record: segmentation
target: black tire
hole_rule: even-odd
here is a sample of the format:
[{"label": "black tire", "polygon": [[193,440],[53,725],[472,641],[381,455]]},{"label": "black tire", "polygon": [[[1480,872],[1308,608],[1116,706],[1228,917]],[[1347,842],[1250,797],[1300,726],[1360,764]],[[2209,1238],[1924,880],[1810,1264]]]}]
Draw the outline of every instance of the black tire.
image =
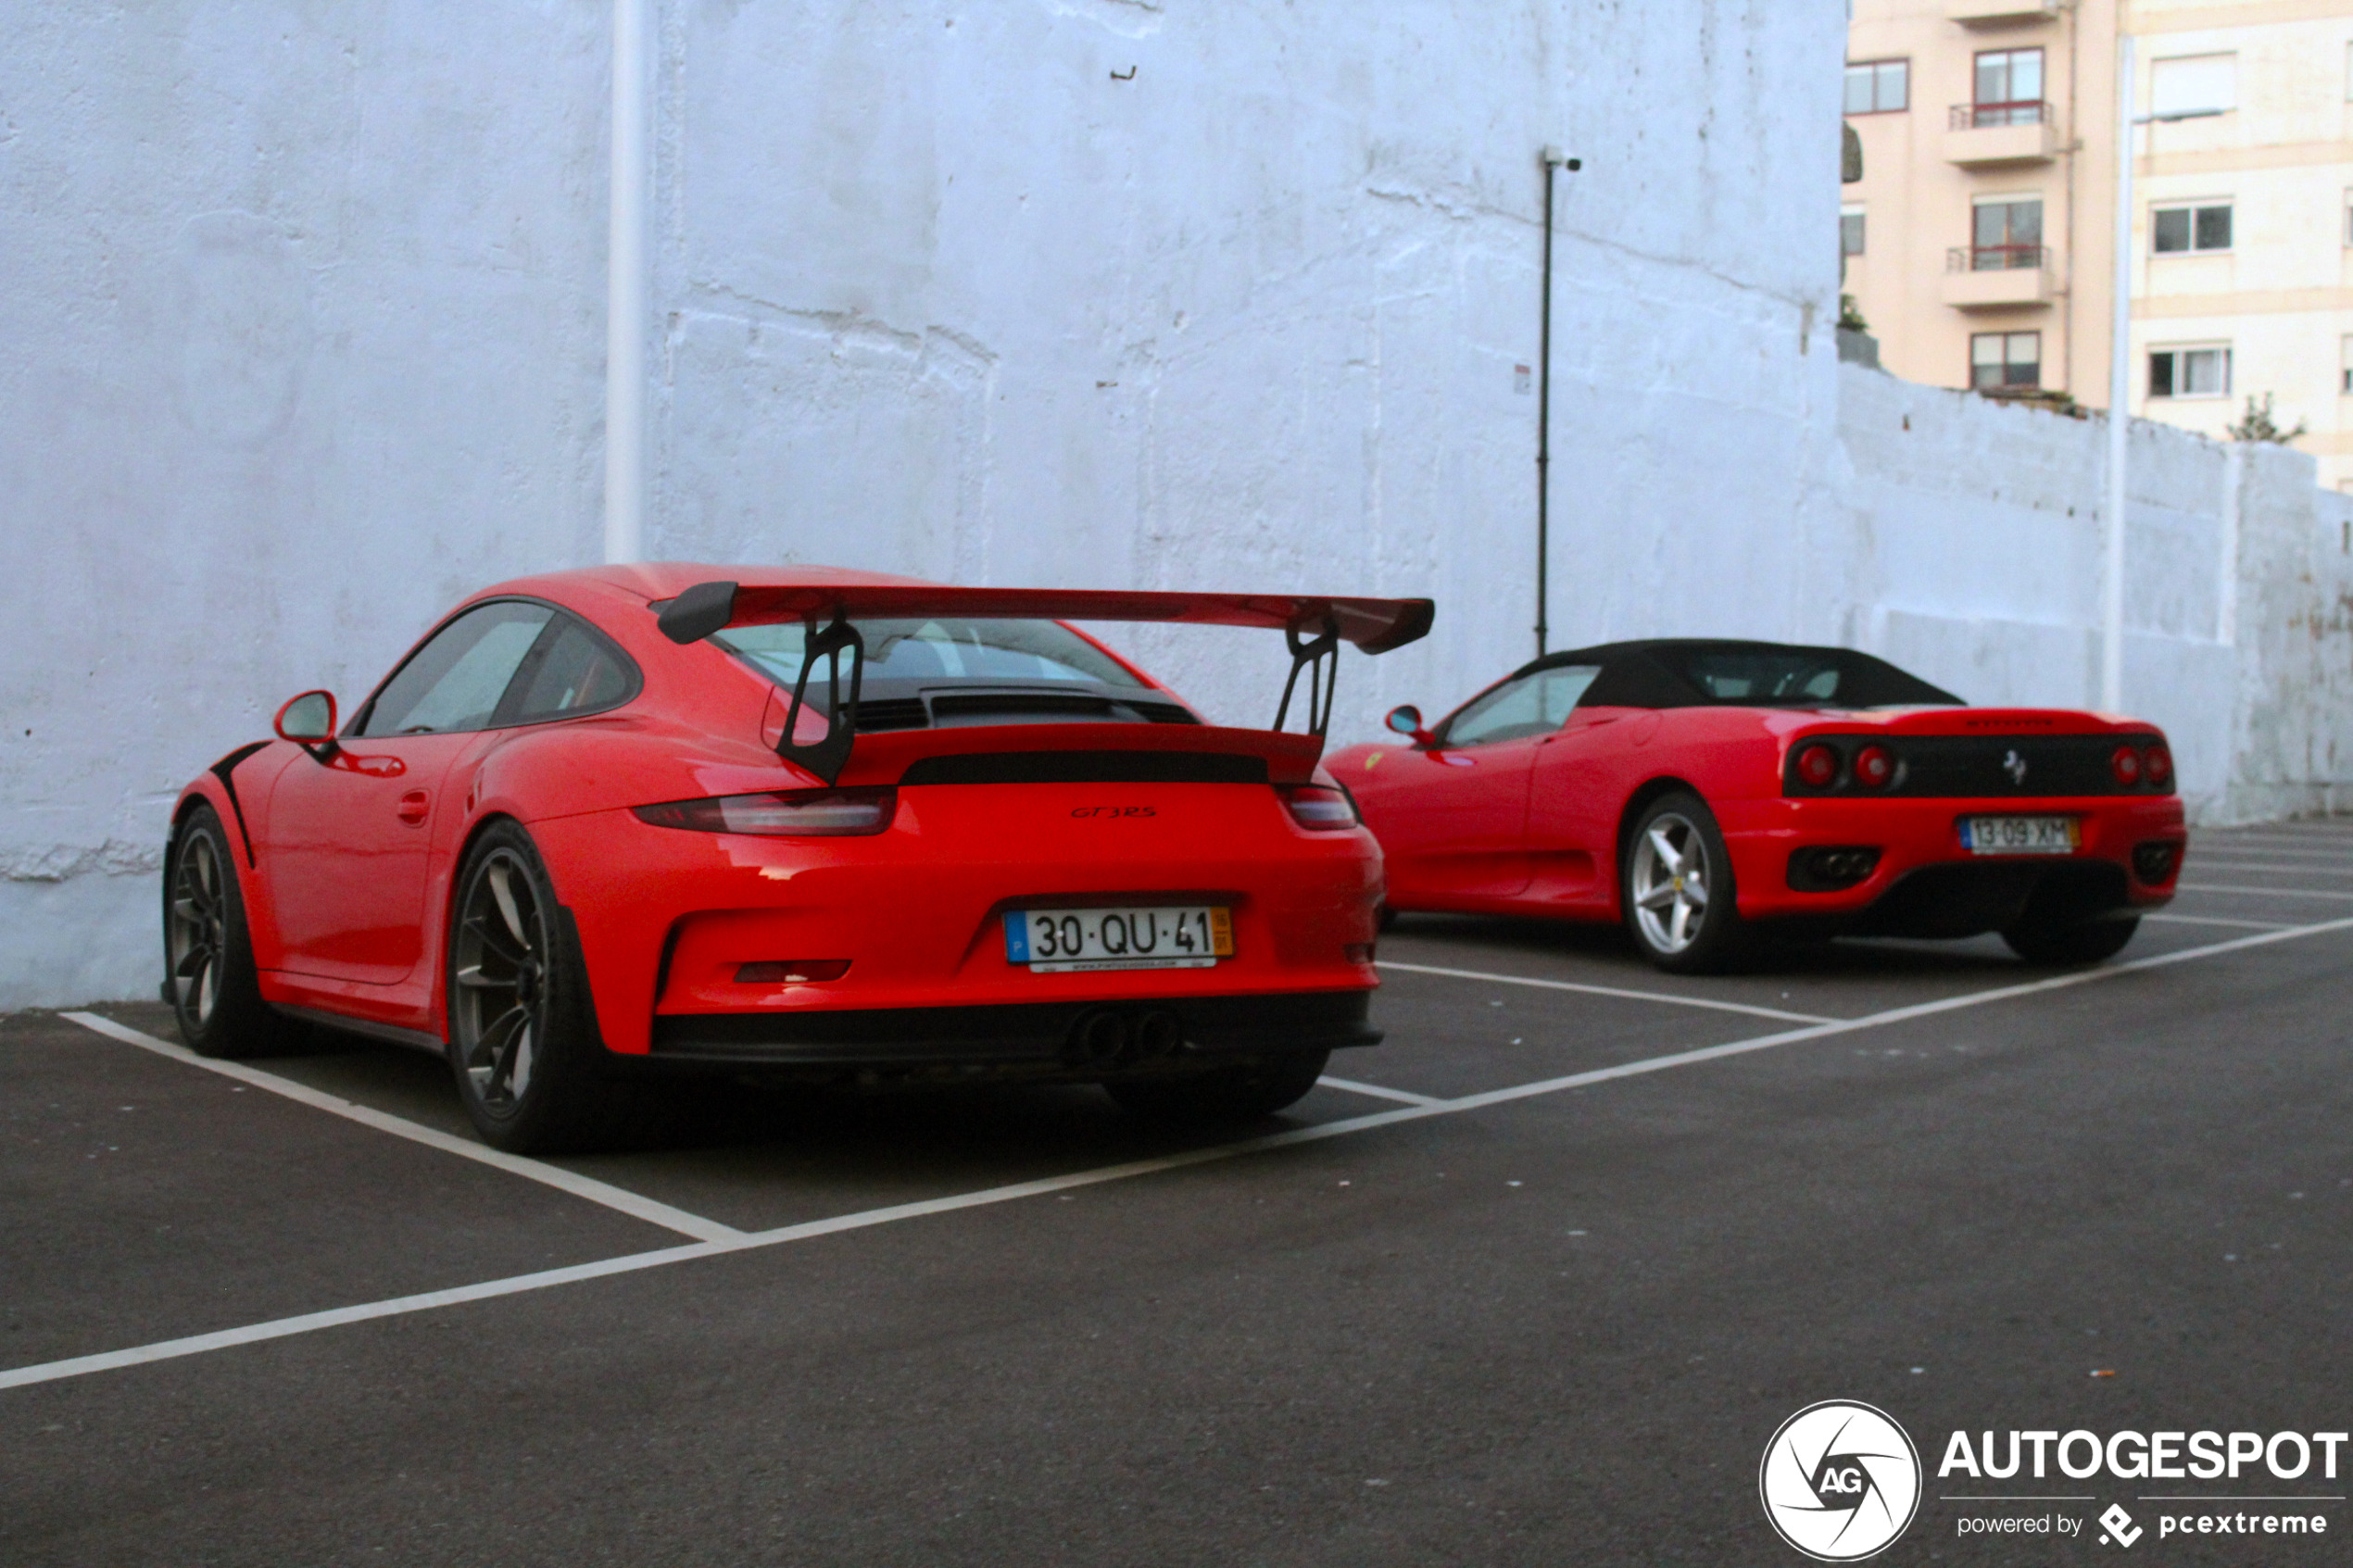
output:
[{"label": "black tire", "polygon": [[536,1155],[607,1148],[652,1135],[653,1085],[626,1086],[607,1077],[583,960],[535,847],[524,828],[510,821],[492,824],[474,841],[456,884],[446,951],[449,1063],[469,1118],[485,1143],[509,1153]]},{"label": "black tire", "polygon": [[301,1042],[302,1026],[272,1010],[260,994],[232,842],[215,810],[200,803],[182,819],[170,844],[163,881],[163,917],[166,976],[161,995],[173,1008],[179,1033],[190,1049],[211,1059],[243,1059],[288,1049]]},{"label": "black tire", "polygon": [[2099,962],[2116,955],[2129,943],[2137,931],[2139,916],[2126,918],[2067,922],[2024,921],[2001,932],[2004,942],[2020,958],[2032,964],[2082,965]]},{"label": "black tire", "polygon": [[1753,934],[1738,915],[1733,872],[1720,831],[1705,802],[1695,794],[1680,791],[1660,797],[1642,810],[1619,856],[1618,883],[1624,921],[1638,950],[1658,970],[1680,973],[1718,972],[1732,966],[1753,950]]},{"label": "black tire", "polygon": [[1162,1123],[1207,1123],[1253,1121],[1286,1109],[1305,1096],[1315,1085],[1328,1060],[1329,1050],[1318,1049],[1275,1054],[1249,1063],[1214,1069],[1182,1077],[1112,1082],[1103,1085],[1110,1097],[1133,1116]]}]

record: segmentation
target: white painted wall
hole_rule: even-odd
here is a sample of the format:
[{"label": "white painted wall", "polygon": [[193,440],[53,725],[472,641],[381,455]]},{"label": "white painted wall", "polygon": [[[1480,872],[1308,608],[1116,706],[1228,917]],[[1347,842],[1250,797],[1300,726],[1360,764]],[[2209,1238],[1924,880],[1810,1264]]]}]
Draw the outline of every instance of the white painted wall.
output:
[{"label": "white painted wall", "polygon": [[[1393,701],[1444,707],[1531,652],[1534,398],[1514,382],[1536,356],[1541,144],[1585,161],[1562,180],[1555,329],[1554,646],[1655,632],[1846,638],[1909,659],[1973,696],[2081,702],[2095,586],[2093,428],[1837,370],[1831,337],[1841,8],[1831,1],[1655,0],[1640,6],[1146,0],[823,0],[786,6],[658,0],[646,554],[676,558],[824,561],[996,583],[1343,590],[1436,596],[1438,633],[1397,656],[1346,663],[1336,733],[1361,736]],[[444,606],[487,580],[598,558],[602,525],[610,7],[582,0],[320,6],[21,7],[0,21],[0,294],[18,307],[0,372],[0,562],[16,593],[0,644],[0,1008],[150,993],[157,978],[155,867],[172,791],[307,685],[357,696]],[[2188,437],[2150,433],[2133,669],[2211,693],[2236,727],[2183,743],[2220,809],[2324,806],[2335,732],[2309,699],[2348,680],[2307,474],[2293,458],[2252,463],[2241,496],[2238,660],[2212,636],[2222,458]],[[1131,629],[1124,638],[1216,715],[1264,722],[1282,671],[1272,638]]]}]

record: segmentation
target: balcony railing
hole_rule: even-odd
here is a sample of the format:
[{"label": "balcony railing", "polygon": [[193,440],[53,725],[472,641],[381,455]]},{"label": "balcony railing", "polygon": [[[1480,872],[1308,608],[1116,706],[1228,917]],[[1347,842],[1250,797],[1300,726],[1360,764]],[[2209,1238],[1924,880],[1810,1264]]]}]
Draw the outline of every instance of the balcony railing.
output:
[{"label": "balcony railing", "polygon": [[1950,106],[1947,129],[1955,131],[2053,123],[2053,107],[2044,100],[1959,104]]},{"label": "balcony railing", "polygon": [[1947,272],[2040,270],[2048,265],[2048,248],[2040,245],[1956,245],[1947,250]]}]

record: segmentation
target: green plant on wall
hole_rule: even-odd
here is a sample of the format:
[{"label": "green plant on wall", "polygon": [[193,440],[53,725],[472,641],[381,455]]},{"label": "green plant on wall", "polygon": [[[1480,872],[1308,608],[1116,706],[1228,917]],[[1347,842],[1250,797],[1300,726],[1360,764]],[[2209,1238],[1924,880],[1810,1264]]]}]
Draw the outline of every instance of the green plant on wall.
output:
[{"label": "green plant on wall", "polygon": [[2225,425],[2232,439],[2243,442],[2266,442],[2284,445],[2291,443],[2308,433],[2308,424],[2300,420],[2293,430],[2282,430],[2273,417],[2273,395],[2265,392],[2259,401],[2252,394],[2247,398],[2246,413],[2242,420]]}]

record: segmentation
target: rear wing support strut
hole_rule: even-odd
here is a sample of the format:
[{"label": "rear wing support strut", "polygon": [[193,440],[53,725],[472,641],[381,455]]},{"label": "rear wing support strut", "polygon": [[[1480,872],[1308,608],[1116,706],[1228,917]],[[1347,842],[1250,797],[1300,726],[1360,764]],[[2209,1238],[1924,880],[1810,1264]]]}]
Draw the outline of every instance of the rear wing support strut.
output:
[{"label": "rear wing support strut", "polygon": [[[837,604],[832,623],[819,632],[814,613],[806,618],[808,632],[805,654],[775,748],[782,758],[804,768],[831,784],[837,780],[850,755],[856,734],[856,714],[862,690],[864,640]],[[822,659],[827,666],[824,738],[804,744],[797,740],[799,721],[806,707],[806,693],[811,676]],[[849,654],[848,702],[841,701],[844,684],[840,666],[844,653]]]},{"label": "rear wing support strut", "polygon": [[1302,671],[1307,675],[1304,711],[1309,732],[1320,740],[1327,735],[1336,688],[1340,634],[1336,620],[1327,616],[1318,635],[1303,641],[1298,625],[1285,626],[1286,644],[1293,660],[1271,729],[1282,732]]}]

